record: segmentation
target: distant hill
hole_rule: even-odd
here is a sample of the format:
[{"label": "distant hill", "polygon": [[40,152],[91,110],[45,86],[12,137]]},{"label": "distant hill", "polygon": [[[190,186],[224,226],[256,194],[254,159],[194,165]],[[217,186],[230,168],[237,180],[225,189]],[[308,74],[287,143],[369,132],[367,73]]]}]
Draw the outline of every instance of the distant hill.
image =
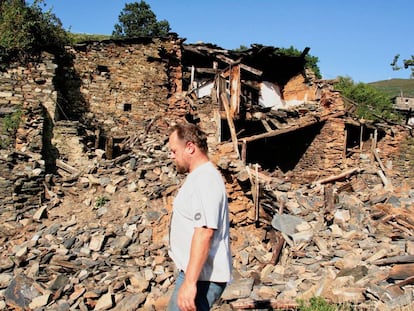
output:
[{"label": "distant hill", "polygon": [[414,79],[391,79],[389,80],[385,80],[369,83],[368,84],[390,95],[391,97],[400,96],[402,95],[408,97],[414,97]]}]

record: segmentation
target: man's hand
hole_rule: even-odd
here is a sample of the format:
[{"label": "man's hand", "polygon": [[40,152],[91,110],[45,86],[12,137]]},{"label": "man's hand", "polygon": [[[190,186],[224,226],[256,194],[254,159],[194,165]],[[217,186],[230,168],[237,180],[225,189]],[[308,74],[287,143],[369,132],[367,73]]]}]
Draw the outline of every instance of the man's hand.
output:
[{"label": "man's hand", "polygon": [[195,301],[197,290],[197,281],[203,266],[208,256],[210,246],[215,230],[210,228],[202,227],[198,227],[194,229],[190,253],[190,258],[185,275],[185,279],[178,292],[177,303],[179,307],[182,311],[196,311]]},{"label": "man's hand", "polygon": [[179,290],[177,300],[178,307],[183,311],[196,311],[195,298],[196,296],[197,288],[196,284],[191,284],[187,282],[184,281],[182,285]]}]

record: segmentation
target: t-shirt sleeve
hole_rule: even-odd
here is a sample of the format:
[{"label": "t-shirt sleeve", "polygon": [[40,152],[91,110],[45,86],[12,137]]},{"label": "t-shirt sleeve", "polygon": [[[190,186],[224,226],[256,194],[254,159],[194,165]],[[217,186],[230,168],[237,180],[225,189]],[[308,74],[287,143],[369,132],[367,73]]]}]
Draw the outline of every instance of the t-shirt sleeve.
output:
[{"label": "t-shirt sleeve", "polygon": [[206,183],[196,188],[194,192],[192,197],[194,209],[193,219],[194,227],[206,227],[214,229],[217,229],[218,227],[220,211],[222,204],[223,197],[219,187],[212,180],[210,183]]}]

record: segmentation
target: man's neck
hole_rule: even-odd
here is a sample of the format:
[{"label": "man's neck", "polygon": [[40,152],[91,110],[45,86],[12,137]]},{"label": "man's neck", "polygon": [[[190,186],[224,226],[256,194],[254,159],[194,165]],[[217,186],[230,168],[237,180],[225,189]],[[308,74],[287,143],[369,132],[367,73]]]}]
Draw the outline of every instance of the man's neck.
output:
[{"label": "man's neck", "polygon": [[208,162],[209,162],[209,160],[208,156],[204,156],[200,157],[192,163],[190,167],[189,172],[190,173],[195,170],[195,169]]}]

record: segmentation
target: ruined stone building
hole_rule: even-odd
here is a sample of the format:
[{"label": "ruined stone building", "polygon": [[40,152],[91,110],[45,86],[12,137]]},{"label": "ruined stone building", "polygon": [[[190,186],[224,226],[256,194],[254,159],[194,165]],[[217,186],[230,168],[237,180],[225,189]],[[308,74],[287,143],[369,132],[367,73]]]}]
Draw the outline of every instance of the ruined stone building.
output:
[{"label": "ruined stone building", "polygon": [[[245,51],[229,51],[210,44],[184,44],[183,40],[174,35],[167,38],[142,38],[88,42],[68,48],[66,55],[43,54],[40,62],[33,62],[24,67],[15,65],[0,74],[0,109],[3,117],[21,109],[24,117],[17,131],[15,146],[16,153],[3,155],[4,174],[2,183],[4,203],[37,204],[38,195],[43,193],[42,181],[66,163],[81,170],[89,160],[85,150],[104,150],[107,160],[120,156],[128,145],[137,141],[151,130],[163,134],[171,123],[181,119],[199,123],[208,132],[212,150],[221,144],[231,144],[230,152],[246,164],[259,164],[263,170],[309,181],[336,174],[347,168],[348,148],[359,148],[362,141],[373,140],[375,129],[346,118],[346,109],[340,95],[332,89],[331,82],[317,80],[304,66],[307,47],[300,56],[295,57],[278,54],[278,48],[255,45]],[[14,197],[25,189],[30,189],[27,199]],[[22,168],[15,161],[25,163]],[[17,189],[12,189],[11,184],[17,184]],[[376,133],[376,139],[385,135]],[[36,199],[29,199],[34,194]]]},{"label": "ruined stone building", "polygon": [[[263,307],[278,306],[287,299],[308,298],[320,292],[332,302],[361,302],[373,295],[384,304],[413,297],[411,292],[403,293],[399,286],[412,285],[412,274],[393,273],[404,280],[392,292],[379,268],[383,263],[371,263],[389,254],[414,253],[411,212],[400,213],[405,204],[411,207],[414,195],[409,186],[397,187],[402,198],[398,201],[388,184],[390,177],[404,177],[413,170],[395,170],[399,175],[392,176],[400,146],[409,127],[381,125],[352,117],[353,105],[342,98],[333,88],[334,81],[318,80],[305,66],[306,47],[300,56],[285,56],[278,48],[256,45],[244,51],[230,51],[211,44],[187,44],[175,35],[165,38],[140,38],[86,42],[67,48],[65,55],[44,54],[27,65],[11,64],[0,76],[0,125],[10,131],[0,132],[0,219],[0,257],[1,287],[0,304],[20,307],[31,304],[40,309],[45,306],[87,310],[108,309],[116,303],[116,311],[144,304],[151,310],[165,310],[165,303],[174,278],[172,265],[167,256],[168,216],[180,179],[168,157],[167,130],[172,123],[185,120],[199,124],[208,133],[210,156],[225,176],[229,199],[234,266],[240,281],[223,300],[243,306],[245,297],[258,298]],[[368,274],[363,283],[350,282],[348,266]],[[279,228],[288,219],[295,218],[294,228]],[[20,299],[29,287],[33,296]],[[296,227],[298,215],[306,221]],[[359,261],[365,261],[370,269],[362,267]],[[409,157],[400,157],[405,166]],[[392,229],[383,229],[387,222]],[[41,288],[46,292],[33,292]]]}]

